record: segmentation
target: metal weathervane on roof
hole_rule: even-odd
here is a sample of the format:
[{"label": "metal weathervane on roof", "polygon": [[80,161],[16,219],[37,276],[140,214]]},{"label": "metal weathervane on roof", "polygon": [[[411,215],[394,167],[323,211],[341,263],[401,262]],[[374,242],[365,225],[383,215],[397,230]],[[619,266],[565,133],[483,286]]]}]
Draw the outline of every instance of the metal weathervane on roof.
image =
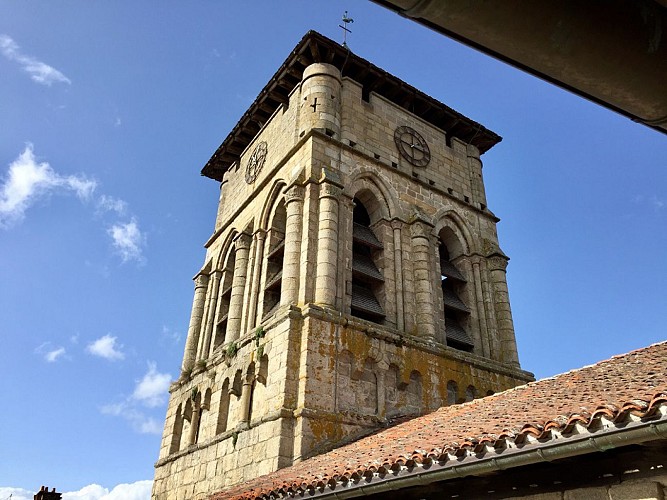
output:
[{"label": "metal weathervane on roof", "polygon": [[344,39],[342,45],[343,47],[348,48],[348,46],[346,42],[346,39],[347,33],[352,33],[350,29],[347,28],[347,25],[352,23],[355,21],[348,15],[348,11],[345,11],[343,16],[342,19],[343,25],[339,25],[339,26],[343,31]]}]

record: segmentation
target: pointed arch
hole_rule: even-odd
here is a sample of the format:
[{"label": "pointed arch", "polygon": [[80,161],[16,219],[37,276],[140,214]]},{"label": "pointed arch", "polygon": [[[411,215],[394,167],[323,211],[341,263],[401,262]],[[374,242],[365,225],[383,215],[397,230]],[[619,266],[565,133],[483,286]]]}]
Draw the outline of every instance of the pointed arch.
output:
[{"label": "pointed arch", "polygon": [[286,181],[279,179],[273,183],[266,199],[263,205],[259,220],[258,229],[263,229],[267,230],[269,227],[269,223],[279,198],[284,195],[284,193],[286,186]]},{"label": "pointed arch", "polygon": [[454,252],[453,259],[462,255],[468,255],[479,251],[476,245],[470,227],[463,217],[452,209],[440,210],[434,218],[435,222],[435,228],[434,233],[440,235],[444,231],[457,239],[451,241],[454,247],[450,251]]},{"label": "pointed arch", "polygon": [[[351,198],[358,198],[364,203],[371,214],[371,224],[375,224],[381,218],[389,220],[397,216],[398,212],[391,190],[384,180],[368,167],[360,167],[352,172],[349,187],[344,192]],[[370,199],[369,194],[375,199]]]}]

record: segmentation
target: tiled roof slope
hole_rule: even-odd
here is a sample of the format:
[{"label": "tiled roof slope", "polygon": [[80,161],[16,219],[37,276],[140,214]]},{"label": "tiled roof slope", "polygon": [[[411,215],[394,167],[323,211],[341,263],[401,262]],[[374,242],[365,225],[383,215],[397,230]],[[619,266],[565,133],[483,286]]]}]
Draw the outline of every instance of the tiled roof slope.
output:
[{"label": "tiled roof slope", "polygon": [[465,404],[443,407],[432,413],[412,419],[337,449],[213,495],[213,499],[244,499],[267,498],[272,492],[276,497],[325,492],[333,487],[367,481],[374,475],[390,476],[400,469],[447,462],[475,451],[478,458],[486,451],[510,441],[513,446],[538,439],[550,440],[556,433],[564,436],[576,429],[590,429],[603,418],[613,422],[628,421],[630,417],[648,417],[667,404],[667,342],[663,342],[576,370],[528,384]]}]

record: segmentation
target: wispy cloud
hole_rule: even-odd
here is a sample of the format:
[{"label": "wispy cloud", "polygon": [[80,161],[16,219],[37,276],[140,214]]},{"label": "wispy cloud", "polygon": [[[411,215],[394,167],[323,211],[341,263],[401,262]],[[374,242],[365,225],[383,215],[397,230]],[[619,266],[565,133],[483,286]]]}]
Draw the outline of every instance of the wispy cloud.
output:
[{"label": "wispy cloud", "polygon": [[33,150],[32,144],[28,144],[23,152],[9,166],[8,174],[0,186],[0,228],[6,228],[20,221],[24,218],[26,210],[39,199],[45,197],[54,192],[60,191],[73,192],[82,200],[88,200],[96,188],[97,183],[82,176],[63,176],[54,171],[48,162],[37,162]]},{"label": "wispy cloud", "polygon": [[60,358],[66,355],[66,349],[62,346],[55,346],[50,342],[45,342],[39,346],[35,350],[35,352],[43,357],[47,362],[52,363],[56,362]]},{"label": "wispy cloud", "polygon": [[171,376],[166,373],[158,373],[155,363],[149,362],[148,367],[148,371],[137,384],[133,393],[132,398],[148,407],[154,407],[159,406],[164,403],[168,394],[168,389],[171,382]]},{"label": "wispy cloud", "polygon": [[181,332],[177,331],[171,329],[165,325],[163,325],[162,330],[162,334],[160,340],[162,344],[178,344],[181,339]]},{"label": "wispy cloud", "polygon": [[634,203],[640,205],[647,205],[653,208],[654,212],[658,212],[664,209],[667,205],[667,203],[664,198],[658,197],[656,194],[648,196],[644,195],[637,195],[633,200]]},{"label": "wispy cloud", "polygon": [[124,223],[117,223],[111,226],[108,230],[108,234],[111,236],[113,245],[117,252],[121,257],[123,262],[134,260],[138,262],[143,262],[143,247],[145,243],[145,236],[140,229],[137,221],[134,217],[131,221]]},{"label": "wispy cloud", "polygon": [[122,351],[122,346],[117,342],[117,338],[108,334],[107,334],[87,345],[86,350],[91,354],[112,361],[120,360],[124,359],[125,355]]},{"label": "wispy cloud", "polygon": [[128,402],[120,402],[122,403],[111,404],[103,406],[100,410],[102,414],[121,417],[130,423],[134,430],[142,434],[151,434],[160,435],[163,429],[162,425],[156,418],[146,415],[145,413],[133,406]]},{"label": "wispy cloud", "polygon": [[97,203],[97,209],[99,213],[106,212],[114,212],[119,215],[123,215],[127,212],[128,206],[127,202],[123,200],[110,196],[103,194],[98,197]]},{"label": "wispy cloud", "polygon": [[[62,175],[56,172],[47,161],[37,162],[33,149],[33,145],[29,143],[21,154],[10,164],[4,179],[0,177],[0,229],[8,229],[24,219],[29,208],[39,201],[55,193],[73,193],[84,202],[92,199],[98,183],[82,175]],[[144,253],[146,243],[146,236],[141,230],[136,217],[131,217],[129,221],[109,221],[107,231],[114,249],[120,256],[123,263],[130,261],[145,263]],[[127,219],[130,215],[127,202],[119,198],[100,193],[94,203],[96,215],[110,214]]]},{"label": "wispy cloud", "polygon": [[54,362],[60,357],[64,355],[66,353],[66,349],[63,347],[59,347],[46,353],[45,356],[46,361],[53,363]]},{"label": "wispy cloud", "polygon": [[140,433],[161,435],[163,429],[161,421],[147,414],[145,408],[154,408],[164,404],[167,398],[171,378],[169,374],[159,372],[155,363],[149,362],[147,371],[141,379],[137,381],[133,393],[123,401],[106,405],[99,409],[103,414],[120,417],[129,422],[134,430]]},{"label": "wispy cloud", "polygon": [[18,44],[12,38],[5,34],[0,34],[0,53],[9,60],[18,63],[24,71],[28,73],[33,81],[43,85],[50,86],[55,82],[71,84],[70,79],[66,77],[63,73],[51,66],[31,56],[22,53]]}]

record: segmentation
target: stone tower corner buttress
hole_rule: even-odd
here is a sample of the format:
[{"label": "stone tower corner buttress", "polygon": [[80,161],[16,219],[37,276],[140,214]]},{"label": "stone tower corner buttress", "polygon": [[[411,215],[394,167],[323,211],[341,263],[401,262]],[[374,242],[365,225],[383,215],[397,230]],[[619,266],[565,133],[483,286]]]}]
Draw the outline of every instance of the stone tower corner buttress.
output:
[{"label": "stone tower corner buttress", "polygon": [[497,135],[317,33],[308,32],[201,172],[222,184],[214,234],[206,244],[206,261],[195,278],[194,297],[180,377],[172,386],[153,489],[153,499],[199,498],[328,450],[391,423],[394,418],[417,415],[523,384],[533,376],[519,367],[505,273],[508,259],[498,245],[495,216],[487,209],[480,156],[501,139]]}]

